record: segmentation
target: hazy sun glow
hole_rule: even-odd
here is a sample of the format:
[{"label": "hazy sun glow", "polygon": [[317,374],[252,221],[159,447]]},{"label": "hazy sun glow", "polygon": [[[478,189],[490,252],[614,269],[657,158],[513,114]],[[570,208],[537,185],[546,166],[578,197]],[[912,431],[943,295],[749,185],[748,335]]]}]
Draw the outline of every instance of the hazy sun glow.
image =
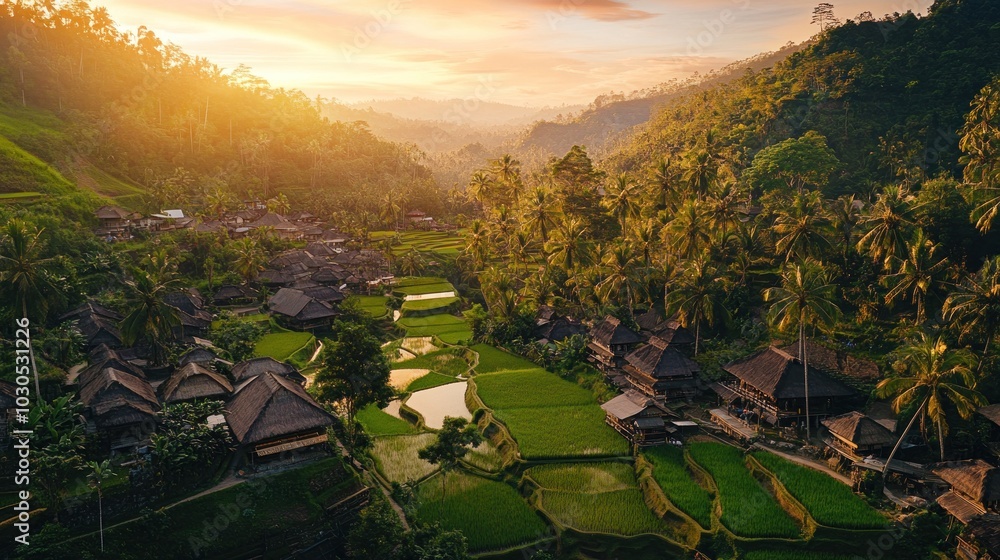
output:
[{"label": "hazy sun glow", "polygon": [[[787,41],[802,41],[818,30],[809,23],[814,2],[791,0],[358,0],[349,1],[281,0],[98,0],[95,4],[104,5],[121,28],[131,31],[144,24],[159,36],[230,71],[242,62],[275,86],[289,87],[345,101],[418,96],[435,99],[472,97],[485,81],[491,84],[489,100],[531,106],[585,103],[610,90],[626,92],[717,68],[729,62],[783,46]],[[866,10],[876,15],[911,10],[925,13],[932,0],[848,0],[834,3],[838,18],[852,18]]]}]

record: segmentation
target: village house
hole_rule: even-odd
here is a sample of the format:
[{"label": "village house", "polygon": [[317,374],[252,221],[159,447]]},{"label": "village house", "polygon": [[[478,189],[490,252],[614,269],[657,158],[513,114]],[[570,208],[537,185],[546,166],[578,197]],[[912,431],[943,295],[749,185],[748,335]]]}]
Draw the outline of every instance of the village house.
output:
[{"label": "village house", "polygon": [[1000,515],[994,514],[984,514],[970,520],[962,534],[958,536],[956,558],[960,560],[1000,560]]},{"label": "village house", "polygon": [[676,349],[669,346],[665,340],[653,336],[646,345],[640,347],[626,355],[622,376],[627,385],[642,394],[660,400],[690,398],[700,393],[696,373],[700,370],[699,366]]},{"label": "village house", "polygon": [[289,379],[301,385],[305,383],[306,379],[299,372],[295,367],[287,363],[277,361],[269,357],[261,357],[240,362],[233,366],[231,370],[231,375],[234,381],[238,384],[242,383],[265,373],[272,373]]},{"label": "village house", "polygon": [[141,218],[140,214],[115,206],[106,205],[99,208],[94,212],[99,224],[98,228],[95,233],[99,236],[105,236],[120,237],[129,232],[135,222]]},{"label": "village house", "polygon": [[948,462],[931,466],[932,471],[952,488],[937,499],[937,503],[951,515],[963,524],[967,524],[975,517],[990,511],[996,512],[1000,502],[1000,469],[980,459]]},{"label": "village house", "polygon": [[158,388],[159,399],[164,403],[174,403],[202,399],[212,399],[225,400],[233,393],[233,386],[224,376],[197,363],[188,363],[173,372]]},{"label": "village house", "polygon": [[189,288],[183,290],[169,293],[164,296],[164,303],[178,311],[178,317],[180,321],[180,325],[174,329],[175,336],[179,339],[189,336],[204,336],[207,332],[213,319],[213,315],[205,309],[205,299],[197,289]]},{"label": "village house", "polygon": [[284,377],[268,372],[254,377],[239,387],[226,407],[225,418],[241,449],[249,453],[253,459],[277,455],[282,452],[314,446],[327,444],[329,440],[326,431],[336,418],[310,397],[301,386]]},{"label": "village house", "polygon": [[[734,377],[730,382],[712,384],[712,388],[726,401],[739,417],[749,421],[754,416],[774,426],[790,426],[806,422],[805,399],[805,373],[803,365],[799,360],[781,349],[772,346],[748,357],[726,365],[723,369]],[[809,368],[809,403],[811,422],[848,410],[851,398],[856,395],[852,389],[829,377],[820,370]]]},{"label": "village house", "polygon": [[88,349],[92,349],[104,344],[112,348],[119,348],[122,344],[122,338],[118,326],[124,317],[116,312],[92,301],[88,302],[59,317],[59,322],[76,321],[78,329],[85,338]]},{"label": "village house", "polygon": [[536,315],[536,325],[534,331],[535,338],[541,343],[546,344],[560,342],[572,336],[586,334],[586,328],[580,323],[557,313],[552,307],[543,305],[539,309]]},{"label": "village house", "polygon": [[251,305],[255,304],[259,296],[259,292],[251,287],[238,285],[222,285],[214,294],[212,300],[213,304],[217,307],[229,307]]},{"label": "village house", "polygon": [[[880,373],[877,365],[873,361],[857,357],[842,351],[835,350],[813,340],[806,338],[805,345],[810,371],[815,367],[830,375],[850,380],[873,381],[880,379]],[[796,342],[780,348],[785,352],[797,358],[799,357],[799,343]]]},{"label": "village house", "polygon": [[858,462],[869,456],[879,457],[888,453],[897,441],[896,436],[884,426],[860,412],[853,411],[848,413],[822,420],[821,424],[827,429],[829,436],[823,440],[829,448],[845,458],[854,462]]},{"label": "village house", "polygon": [[653,309],[652,309],[636,317],[636,322],[640,329],[639,333],[646,341],[655,336],[664,341],[668,346],[684,350],[693,347],[695,340],[694,335],[677,321],[664,319]]},{"label": "village house", "polygon": [[327,327],[331,324],[332,320],[338,313],[330,304],[316,300],[299,290],[288,288],[280,288],[268,301],[268,308],[281,322],[296,330],[310,330]]},{"label": "village house", "polygon": [[247,227],[251,229],[269,228],[279,237],[285,239],[301,239],[301,233],[299,227],[294,224],[285,217],[273,212],[268,212],[258,219],[250,223]]},{"label": "village house", "polygon": [[642,340],[639,335],[621,323],[619,319],[609,315],[591,329],[590,334],[590,340],[588,344],[589,354],[589,360],[597,367],[606,373],[611,374],[623,364],[625,356],[635,348]]},{"label": "village house", "polygon": [[86,408],[86,415],[88,419],[88,430],[100,432],[106,440],[112,451],[133,448],[143,443],[154,430],[158,420],[157,413],[161,407],[154,390],[146,379],[138,377],[126,368],[120,369],[108,363],[98,364],[93,373],[86,376],[81,375],[80,400]]},{"label": "village house", "polygon": [[655,445],[666,443],[672,434],[678,429],[664,420],[669,417],[677,418],[676,414],[670,411],[654,399],[633,391],[627,391],[622,394],[601,405],[606,414],[606,422],[633,444],[639,447]]}]

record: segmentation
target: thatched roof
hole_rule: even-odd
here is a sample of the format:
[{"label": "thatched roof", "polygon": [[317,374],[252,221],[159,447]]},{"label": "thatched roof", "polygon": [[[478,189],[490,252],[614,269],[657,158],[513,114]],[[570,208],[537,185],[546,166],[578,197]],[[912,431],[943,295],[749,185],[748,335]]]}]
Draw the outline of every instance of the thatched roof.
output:
[{"label": "thatched roof", "polygon": [[970,520],[967,524],[962,537],[967,540],[972,540],[979,544],[981,553],[989,553],[993,558],[1000,557],[1000,515],[990,513]]},{"label": "thatched roof", "polygon": [[650,408],[655,408],[657,413],[665,415],[670,413],[652,398],[649,398],[634,391],[627,391],[622,394],[612,399],[601,405],[601,408],[609,415],[620,420],[627,420],[636,416]]},{"label": "thatched roof", "polygon": [[194,227],[194,231],[201,233],[213,233],[227,230],[226,226],[221,222],[217,220],[211,220],[206,222],[200,222]]},{"label": "thatched roof", "polygon": [[336,251],[328,245],[324,243],[315,241],[307,244],[304,249],[307,252],[316,257],[325,257],[335,255]]},{"label": "thatched roof", "polygon": [[[810,368],[815,367],[830,373],[843,375],[859,379],[877,379],[880,375],[877,364],[869,360],[853,356],[844,352],[835,350],[807,338],[805,342],[807,355]],[[780,348],[787,353],[798,358],[799,348],[798,342]]]},{"label": "thatched roof", "polygon": [[258,297],[258,292],[252,288],[246,286],[230,285],[224,285],[217,290],[213,296],[213,302],[216,304],[224,304],[234,299],[242,299],[246,298],[253,299]]},{"label": "thatched roof", "polygon": [[622,344],[635,344],[642,340],[640,336],[629,328],[621,323],[619,319],[609,315],[591,329],[590,335],[592,340],[606,346]]},{"label": "thatched roof", "polygon": [[321,239],[325,242],[345,242],[351,239],[349,236],[343,233],[339,232],[335,230],[325,230],[322,234]]},{"label": "thatched roof", "polygon": [[158,391],[163,402],[173,402],[184,401],[199,398],[224,398],[233,392],[233,387],[224,376],[195,363],[190,363],[171,373],[170,377],[160,385]]},{"label": "thatched roof", "polygon": [[188,351],[181,356],[178,361],[179,365],[182,366],[193,363],[200,364],[207,364],[215,361],[219,358],[215,353],[208,349],[203,347],[197,347]]},{"label": "thatched roof", "polygon": [[540,305],[536,314],[536,325],[542,325],[561,318],[553,307],[546,305]]},{"label": "thatched roof", "polygon": [[[743,359],[727,364],[723,369],[750,385],[759,391],[776,399],[792,399],[805,397],[805,372],[801,362],[786,352],[772,346]],[[846,397],[854,394],[853,390],[827,376],[820,371],[810,369],[809,375],[810,389],[810,398]]]},{"label": "thatched roof", "polygon": [[539,325],[535,328],[534,333],[537,338],[547,340],[551,342],[557,342],[578,334],[586,334],[586,329],[582,324],[575,322],[563,317],[556,317],[555,319]]},{"label": "thatched roof", "polygon": [[90,383],[93,379],[99,375],[102,370],[110,368],[136,377],[140,379],[147,379],[143,370],[121,357],[119,353],[106,345],[101,344],[92,351],[89,356],[89,364],[81,370],[77,377],[77,382],[81,387]]},{"label": "thatched roof", "polygon": [[644,335],[655,336],[666,342],[669,346],[682,346],[694,344],[695,338],[693,334],[676,320],[664,319],[657,313],[654,308],[636,317],[636,322]]},{"label": "thatched roof", "polygon": [[259,443],[266,440],[312,430],[323,429],[332,424],[336,419],[311,398],[302,387],[283,377],[268,373],[256,377],[239,389],[227,406],[226,419],[238,441],[244,445]]},{"label": "thatched roof", "polygon": [[980,459],[941,463],[931,466],[931,471],[951,486],[953,490],[978,503],[983,504],[989,502],[1000,501],[1000,469],[991,465]]},{"label": "thatched roof", "polygon": [[344,300],[345,298],[344,294],[335,288],[327,286],[313,286],[315,287],[301,288],[300,289],[305,295],[322,302],[325,302],[331,304]]},{"label": "thatched roof", "polygon": [[119,329],[114,321],[97,314],[81,315],[77,320],[77,327],[86,340],[88,344],[92,345],[98,343],[106,343],[110,342],[116,345],[121,345],[122,341],[122,337]]},{"label": "thatched roof", "polygon": [[652,337],[649,343],[631,352],[625,356],[625,361],[639,372],[647,376],[658,379],[678,377],[689,377],[701,369],[698,365],[684,356],[674,348],[670,348],[666,342],[656,337]]},{"label": "thatched roof", "polygon": [[198,293],[192,289],[182,291],[172,292],[165,295],[163,299],[164,303],[182,311],[187,314],[193,316],[197,315],[199,311],[203,309],[204,305],[204,298]]},{"label": "thatched roof", "polygon": [[822,424],[832,433],[860,447],[887,447],[893,445],[896,440],[894,434],[876,421],[857,411],[853,411],[842,415],[822,420]]},{"label": "thatched roof", "polygon": [[157,419],[157,413],[159,406],[154,406],[146,401],[125,398],[120,396],[101,399],[91,407],[96,425],[100,428],[104,429],[141,423],[155,423]]},{"label": "thatched roof", "polygon": [[283,271],[271,269],[268,269],[261,271],[257,278],[257,281],[265,285],[272,286],[280,286],[292,283],[294,279],[291,275]]},{"label": "thatched roof", "polygon": [[108,205],[101,207],[95,211],[95,216],[99,219],[130,219],[139,217],[136,213],[120,207]]},{"label": "thatched roof", "polygon": [[78,319],[86,316],[95,315],[115,322],[119,322],[123,319],[122,315],[92,300],[83,304],[59,317],[59,322],[71,319]]},{"label": "thatched roof", "polygon": [[271,227],[277,230],[292,230],[297,229],[295,225],[291,223],[288,219],[278,214],[272,212],[269,211],[248,226],[253,228],[266,227]]},{"label": "thatched roof", "polygon": [[131,395],[154,404],[158,404],[158,400],[151,386],[146,380],[112,367],[104,367],[94,377],[80,388],[80,399],[86,405],[90,406],[99,397],[109,394],[116,394],[120,393]]},{"label": "thatched roof", "polygon": [[272,312],[302,321],[329,318],[337,315],[336,311],[326,303],[318,301],[299,290],[288,288],[281,288],[268,300],[268,307]]},{"label": "thatched roof", "polygon": [[985,509],[980,505],[970,501],[954,491],[948,491],[938,497],[936,501],[944,510],[964,524],[968,523],[974,518],[985,513]]},{"label": "thatched roof", "polygon": [[995,404],[986,406],[979,409],[977,412],[995,424],[1000,426],[1000,404]]},{"label": "thatched roof", "polygon": [[346,275],[341,269],[340,271],[330,266],[321,268],[311,275],[310,279],[315,282],[322,284],[339,284]]},{"label": "thatched roof", "polygon": [[272,373],[289,378],[298,383],[303,383],[305,379],[294,366],[274,359],[269,357],[260,357],[241,362],[233,366],[231,373],[234,380],[238,383],[242,382],[265,373]]}]

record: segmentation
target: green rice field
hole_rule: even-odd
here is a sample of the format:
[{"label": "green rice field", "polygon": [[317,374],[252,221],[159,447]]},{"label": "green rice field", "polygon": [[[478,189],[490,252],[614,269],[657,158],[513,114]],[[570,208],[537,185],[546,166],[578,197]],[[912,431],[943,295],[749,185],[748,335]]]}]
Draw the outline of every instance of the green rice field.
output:
[{"label": "green rice field", "polygon": [[752,475],[746,465],[741,450],[724,444],[712,442],[696,442],[687,446],[693,460],[711,475],[718,489],[722,511],[721,522],[736,535],[754,538],[770,537],[797,538],[800,534],[800,528],[768,492]]},{"label": "green rice field", "polygon": [[434,372],[430,372],[423,376],[414,380],[407,385],[406,392],[414,392],[460,381],[457,378]]},{"label": "green rice field", "polygon": [[299,351],[308,345],[312,346],[314,339],[313,335],[307,332],[284,331],[267,334],[262,337],[257,343],[255,347],[255,355],[261,357],[267,356],[279,361],[286,361]]},{"label": "green rice field", "polygon": [[393,364],[393,369],[409,369],[413,368],[428,369],[441,374],[453,377],[464,374],[468,371],[469,363],[461,356],[462,350],[458,348],[445,348]]},{"label": "green rice field", "polygon": [[477,373],[483,374],[506,370],[520,370],[537,368],[538,366],[528,360],[501,350],[489,345],[483,344],[476,344],[471,348],[479,354],[479,363],[476,369]]},{"label": "green rice field", "polygon": [[644,457],[653,465],[653,477],[664,492],[668,499],[679,509],[691,517],[705,529],[711,528],[711,520],[713,501],[712,495],[695,481],[687,469],[682,448],[670,445],[662,445],[649,448],[643,452]]},{"label": "green rice field", "polygon": [[820,472],[787,460],[774,454],[763,451],[753,452],[753,457],[777,478],[793,497],[801,503],[819,524],[833,527],[849,529],[880,529],[886,526],[886,519],[852,491],[850,487]]},{"label": "green rice field", "polygon": [[381,318],[387,316],[389,311],[386,305],[389,299],[385,296],[377,295],[362,295],[360,296],[352,296],[357,298],[359,303],[359,307],[364,311],[370,314],[375,318]]},{"label": "green rice field", "polygon": [[378,469],[389,481],[402,483],[421,479],[432,473],[437,467],[418,457],[418,451],[434,441],[435,435],[429,432],[421,434],[378,437],[374,439],[371,453],[375,459]]},{"label": "green rice field", "polygon": [[591,404],[595,401],[592,392],[574,383],[565,380],[538,367],[534,369],[476,376],[476,383],[479,396],[490,408],[499,409],[583,405]]},{"label": "green rice field", "polygon": [[572,406],[506,409],[494,410],[495,416],[506,424],[517,442],[522,456],[526,459],[566,458],[575,457],[608,457],[629,455],[629,443],[605,423],[605,413],[597,404]]},{"label": "green rice field", "polygon": [[529,468],[525,474],[541,486],[541,508],[560,524],[582,531],[607,533],[628,536],[646,533],[659,533],[665,531],[665,525],[646,505],[631,466],[623,463],[591,463],[589,464],[547,465]]},{"label": "green rice field", "polygon": [[446,314],[441,314],[424,317],[410,317],[402,318],[395,323],[405,329],[408,337],[437,336],[447,343],[454,344],[471,339],[472,333],[464,319]]},{"label": "green rice field", "polygon": [[356,413],[356,418],[362,425],[367,433],[372,436],[379,436],[412,434],[417,432],[417,428],[408,422],[384,412],[374,405],[370,405]]},{"label": "green rice field", "polygon": [[444,297],[440,298],[411,301],[405,301],[401,307],[401,311],[405,314],[408,312],[431,312],[437,310],[442,313],[445,312],[459,301],[459,297]]},{"label": "green rice field", "polygon": [[431,478],[420,484],[417,493],[418,502],[417,519],[426,522],[440,522],[445,529],[460,529],[468,540],[469,548],[473,551],[482,551],[502,549],[534,541],[546,535],[547,527],[540,517],[533,511],[513,487],[503,483],[457,472],[447,474],[443,490],[440,475]]}]

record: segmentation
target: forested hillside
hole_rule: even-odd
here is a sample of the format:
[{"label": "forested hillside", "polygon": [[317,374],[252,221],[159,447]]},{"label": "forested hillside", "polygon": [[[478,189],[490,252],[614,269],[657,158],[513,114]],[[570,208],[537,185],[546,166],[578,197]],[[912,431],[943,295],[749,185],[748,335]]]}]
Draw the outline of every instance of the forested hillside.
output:
[{"label": "forested hillside", "polygon": [[737,177],[761,149],[812,130],[823,135],[841,163],[824,190],[828,194],[856,191],[870,193],[874,183],[899,179],[912,182],[944,171],[953,175],[958,172],[958,132],[973,96],[1000,70],[1000,60],[995,55],[1000,32],[1000,5],[986,0],[945,0],[935,3],[929,16],[919,18],[910,13],[881,22],[865,16],[830,30],[821,40],[770,69],[750,73],[738,80],[668,103],[638,134],[622,143],[608,159],[608,168],[635,171],[653,166],[666,156],[682,153],[705,143],[706,134],[711,133],[713,155],[725,154],[734,164]]},{"label": "forested hillside", "polygon": [[91,8],[85,1],[59,5],[5,2],[0,13],[0,27],[10,43],[0,54],[0,112],[4,139],[0,149],[5,191],[46,189],[61,182],[45,178],[55,169],[70,181],[109,196],[137,195],[120,203],[157,210],[171,200],[197,205],[210,193],[224,192],[236,199],[253,195],[268,198],[282,191],[294,200],[309,197],[316,203],[329,202],[333,196],[375,200],[375,192],[403,188],[421,191],[421,197],[436,197],[429,171],[415,162],[409,148],[379,139],[360,123],[332,122],[321,118],[318,106],[300,91],[274,88],[242,66],[227,72],[201,57],[188,55],[175,45],[165,44],[149,29],[119,31],[104,8]]}]

